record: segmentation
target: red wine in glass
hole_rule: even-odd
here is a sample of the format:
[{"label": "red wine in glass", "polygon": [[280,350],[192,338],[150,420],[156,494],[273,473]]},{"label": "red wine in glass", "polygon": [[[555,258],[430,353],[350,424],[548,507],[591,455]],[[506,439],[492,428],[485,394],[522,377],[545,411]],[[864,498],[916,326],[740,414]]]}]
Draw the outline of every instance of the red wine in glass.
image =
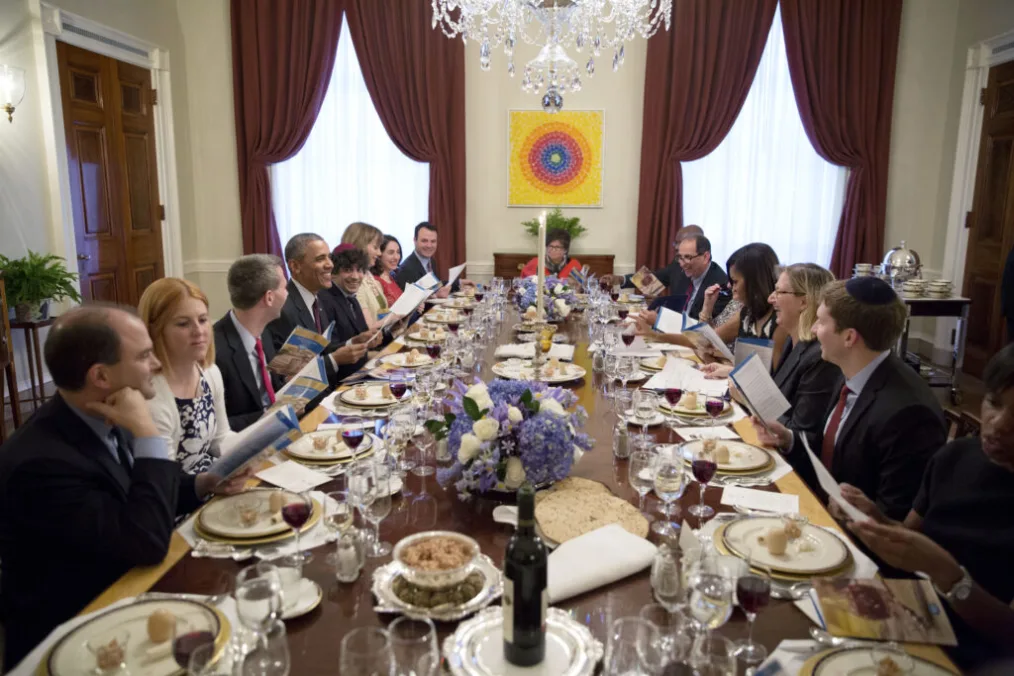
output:
[{"label": "red wine in glass", "polygon": [[474,308],[471,306],[461,308],[466,316],[471,316],[473,312]]},{"label": "red wine in glass", "polygon": [[724,409],[725,403],[723,399],[718,399],[708,398],[705,405],[706,412],[714,419],[720,415]]},{"label": "red wine in glass", "polygon": [[457,334],[460,324],[459,322],[450,322],[447,324],[448,328],[452,333]]},{"label": "red wine in glass", "polygon": [[620,335],[622,340],[625,346],[629,346],[633,343],[635,336],[633,333],[624,333]]},{"label": "red wine in glass", "polygon": [[[431,359],[436,359],[440,357],[441,351],[441,345],[437,344],[426,344],[426,350]],[[392,392],[393,394],[393,387]]]},{"label": "red wine in glass", "polygon": [[619,291],[617,290],[612,290],[610,293],[610,297],[613,302],[617,302],[619,298]]},{"label": "red wine in glass", "polygon": [[629,314],[629,309],[625,307],[621,307],[617,309],[617,315],[621,321],[625,320]]},{"label": "red wine in glass", "polygon": [[717,462],[713,460],[701,459],[694,459],[692,462],[692,469],[695,479],[702,484],[707,484],[717,471]]},{"label": "red wine in glass", "polygon": [[191,655],[199,648],[205,645],[213,643],[215,639],[214,635],[209,631],[194,631],[177,636],[174,640],[172,650],[174,659],[180,667],[186,669],[189,665]]},{"label": "red wine in glass", "polygon": [[407,383],[402,381],[400,382],[396,381],[391,383],[390,386],[391,392],[394,397],[399,400],[403,397],[407,390]]},{"label": "red wine in glass", "polygon": [[477,302],[482,302],[482,301],[484,297],[484,292],[476,290],[474,297]]},{"label": "red wine in glass", "polygon": [[[355,451],[364,439],[364,430],[360,428],[354,428],[350,429],[342,429],[342,440],[347,447]],[[402,385],[402,393],[404,393],[404,385]],[[392,393],[394,392],[394,388],[392,385]]]},{"label": "red wine in glass", "polygon": [[600,289],[604,292],[608,291],[612,288],[609,282],[605,280],[600,280],[599,283]]},{"label": "red wine in glass", "polygon": [[[311,510],[310,505],[305,502],[301,501],[285,505],[282,509],[282,517],[286,524],[295,529],[301,528],[309,518]],[[360,434],[363,430],[359,430]]]},{"label": "red wine in glass", "polygon": [[756,575],[746,575],[737,579],[736,595],[739,604],[747,613],[757,613],[768,604],[770,597],[770,580]]},{"label": "red wine in glass", "polygon": [[675,407],[681,399],[683,392],[681,388],[667,388],[664,393],[665,398],[671,408]]}]

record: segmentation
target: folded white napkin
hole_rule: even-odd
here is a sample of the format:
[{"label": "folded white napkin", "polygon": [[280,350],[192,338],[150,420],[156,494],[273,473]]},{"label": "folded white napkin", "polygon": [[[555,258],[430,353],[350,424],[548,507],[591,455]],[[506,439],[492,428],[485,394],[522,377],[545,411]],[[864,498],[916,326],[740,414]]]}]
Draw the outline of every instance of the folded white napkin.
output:
[{"label": "folded white napkin", "polygon": [[548,559],[548,589],[550,603],[556,603],[629,576],[651,566],[655,552],[655,546],[647,540],[630,533],[617,524],[610,524],[563,543],[552,552]]},{"label": "folded white napkin", "polygon": [[[527,359],[532,359],[535,355],[535,346],[534,342],[527,342],[525,343],[518,343],[501,345],[496,348],[495,355],[498,358],[509,358],[513,357]],[[574,357],[575,349],[574,345],[558,343],[553,343],[548,356],[552,358],[561,359],[567,361],[572,361]]]}]

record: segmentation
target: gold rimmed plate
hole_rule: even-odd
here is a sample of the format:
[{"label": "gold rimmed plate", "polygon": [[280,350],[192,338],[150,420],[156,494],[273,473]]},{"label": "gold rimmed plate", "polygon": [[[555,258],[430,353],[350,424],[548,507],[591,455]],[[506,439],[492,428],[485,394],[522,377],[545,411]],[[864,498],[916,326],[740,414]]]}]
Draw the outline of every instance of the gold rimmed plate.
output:
[{"label": "gold rimmed plate", "polygon": [[[248,538],[269,536],[289,530],[289,526],[282,521],[280,515],[269,508],[272,494],[281,494],[286,504],[302,500],[297,494],[281,489],[255,488],[238,494],[218,497],[204,505],[200,510],[195,521],[204,531],[221,537],[238,538]],[[250,517],[253,521],[244,521],[244,517]]]},{"label": "gold rimmed plate", "polygon": [[[767,450],[737,440],[714,440],[717,448],[726,447],[730,456],[726,462],[718,462],[718,473],[756,473],[771,467],[773,463],[773,458]],[[694,440],[682,444],[683,459],[688,464],[692,462],[694,455],[704,444],[706,440]]]},{"label": "gold rimmed plate", "polygon": [[[800,676],[837,676],[844,674],[851,676],[874,676],[878,673],[877,661],[888,655],[889,651],[880,651],[867,647],[855,647],[822,652],[808,659],[799,670]],[[908,676],[953,676],[953,672],[939,665],[914,655],[908,654],[908,658],[912,661],[912,670],[903,672]]]},{"label": "gold rimmed plate", "polygon": [[[275,542],[287,539],[294,536],[292,529],[284,523],[286,531],[267,536],[242,538],[243,537],[229,537],[217,535],[206,530],[200,525],[200,519],[194,519],[194,531],[197,536],[208,541],[225,543],[240,546],[248,546]],[[304,533],[314,526],[321,517],[323,510],[322,505],[316,499],[312,499],[312,507],[310,516],[299,532]]]},{"label": "gold rimmed plate", "polygon": [[[411,389],[407,390],[400,400],[392,395],[388,397],[384,396],[384,388],[389,387],[390,383],[382,383],[368,382],[359,384],[339,392],[338,398],[341,403],[349,406],[361,408],[385,408],[397,405],[411,396]],[[360,398],[361,391],[365,394],[364,398]]]},{"label": "gold rimmed plate", "polygon": [[751,554],[755,563],[772,571],[772,575],[794,579],[840,574],[851,565],[852,557],[847,545],[838,537],[827,530],[807,524],[802,527],[802,536],[789,542],[785,555],[772,555],[760,540],[769,531],[784,527],[784,523],[780,517],[752,517],[735,520],[716,529],[714,542],[721,544],[728,553],[745,559]]},{"label": "gold rimmed plate", "polygon": [[[307,433],[285,448],[284,453],[290,456],[304,460],[332,463],[344,460],[351,460],[354,455],[360,455],[372,447],[375,441],[374,435],[365,430],[362,441],[357,449],[350,449],[341,438],[341,430],[327,430]],[[324,444],[322,448],[317,448],[320,443]]]}]

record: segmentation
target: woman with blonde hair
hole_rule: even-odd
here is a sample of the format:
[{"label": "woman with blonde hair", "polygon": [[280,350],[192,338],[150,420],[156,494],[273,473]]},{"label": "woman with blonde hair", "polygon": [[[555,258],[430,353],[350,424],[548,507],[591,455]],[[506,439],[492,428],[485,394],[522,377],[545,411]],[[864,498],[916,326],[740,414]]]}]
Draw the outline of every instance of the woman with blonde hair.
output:
[{"label": "woman with blonde hair", "polygon": [[197,286],[186,280],[178,278],[163,278],[154,282],[144,291],[138,306],[139,313],[149,332],[156,356],[161,363],[161,371],[154,376],[155,396],[149,403],[153,419],[161,435],[168,441],[171,454],[188,474],[197,474],[208,469],[219,452],[222,441],[232,433],[228,421],[221,373],[216,365],[207,297]]},{"label": "woman with blonde hair", "polygon": [[785,352],[772,378],[793,407],[779,421],[792,430],[822,432],[825,423],[827,411],[832,398],[839,394],[834,390],[841,374],[839,367],[821,359],[821,347],[812,332],[822,289],[835,278],[827,269],[811,263],[789,265],[781,270],[769,300],[775,311],[778,327],[788,334]]},{"label": "woman with blonde hair", "polygon": [[[361,222],[349,224],[342,237],[341,244],[351,244],[366,254],[368,270],[364,270],[363,279],[356,296],[370,329],[374,330],[378,328],[389,311],[389,305],[382,286],[370,270],[374,269],[381,255],[384,235],[377,227]],[[341,294],[336,285],[332,285],[331,292],[335,294]]]}]

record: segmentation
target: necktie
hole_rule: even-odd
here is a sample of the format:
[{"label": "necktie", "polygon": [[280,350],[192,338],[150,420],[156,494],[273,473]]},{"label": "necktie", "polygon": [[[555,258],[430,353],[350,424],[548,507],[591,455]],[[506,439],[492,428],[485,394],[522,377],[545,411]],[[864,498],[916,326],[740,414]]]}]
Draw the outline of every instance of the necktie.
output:
[{"label": "necktie", "polygon": [[685,304],[682,312],[685,313],[689,310],[691,303],[694,296],[694,288],[692,282],[691,285],[688,289]]},{"label": "necktie", "polygon": [[317,332],[320,333],[322,332],[322,326],[318,300],[316,298],[312,305],[312,311],[315,324]]},{"label": "necktie", "polygon": [[824,433],[821,452],[821,459],[824,465],[829,469],[831,468],[835,445],[836,438],[841,422],[847,402],[847,397],[850,392],[847,385],[843,385],[841,390],[839,399]]},{"label": "necktie", "polygon": [[271,404],[275,404],[275,394],[271,380],[267,369],[264,351],[261,339],[257,337],[255,345],[258,361],[264,389]]},{"label": "necktie", "polygon": [[425,264],[425,271],[428,273],[432,272],[432,267],[431,262],[428,258]]},{"label": "necktie", "polygon": [[120,464],[129,475],[132,472],[133,458],[128,454],[126,440],[122,436],[118,429],[113,427],[108,436],[115,446],[118,459]]}]

